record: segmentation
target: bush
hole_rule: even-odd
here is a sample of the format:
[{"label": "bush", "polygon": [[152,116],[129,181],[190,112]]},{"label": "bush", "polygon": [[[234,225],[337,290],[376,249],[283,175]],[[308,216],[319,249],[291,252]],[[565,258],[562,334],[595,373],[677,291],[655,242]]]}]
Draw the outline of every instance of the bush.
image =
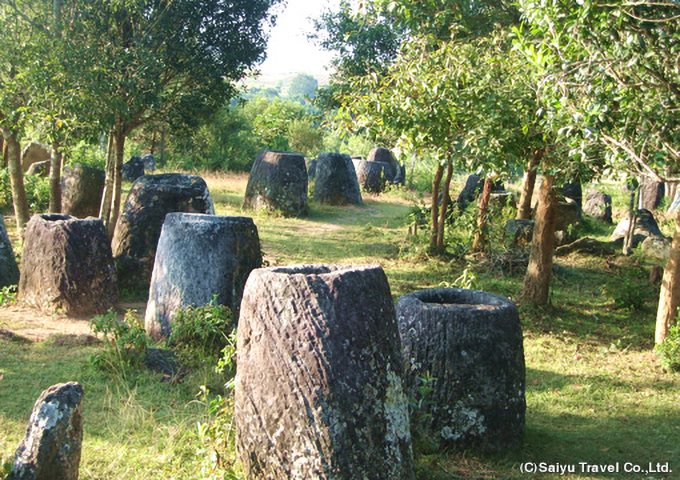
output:
[{"label": "bush", "polygon": [[655,351],[665,369],[676,372],[680,372],[680,325],[677,324],[670,328],[664,342],[655,346]]},{"label": "bush", "polygon": [[[29,209],[32,214],[46,211],[49,205],[49,178],[24,174],[24,183]],[[4,168],[0,170],[0,212],[12,211],[13,206],[12,191],[10,177],[8,168]]]},{"label": "bush", "polygon": [[186,360],[202,361],[208,359],[217,360],[223,350],[231,345],[230,336],[236,326],[235,320],[229,308],[223,305],[216,304],[215,298],[211,303],[200,307],[188,307],[177,311],[173,321],[172,332],[166,344]]},{"label": "bush", "polygon": [[614,301],[617,308],[632,310],[642,310],[647,299],[651,297],[652,289],[648,282],[646,272],[641,268],[635,267],[633,268],[622,268],[620,274],[615,277],[613,282],[608,284],[603,287],[604,293],[610,296]]},{"label": "bush", "polygon": [[91,363],[98,369],[105,372],[123,376],[134,369],[139,369],[145,358],[145,351],[148,341],[142,320],[136,312],[128,310],[125,315],[123,321],[119,320],[114,310],[110,310],[107,314],[95,317],[90,322],[90,327],[95,334],[102,334],[105,345],[104,350],[91,356]]}]

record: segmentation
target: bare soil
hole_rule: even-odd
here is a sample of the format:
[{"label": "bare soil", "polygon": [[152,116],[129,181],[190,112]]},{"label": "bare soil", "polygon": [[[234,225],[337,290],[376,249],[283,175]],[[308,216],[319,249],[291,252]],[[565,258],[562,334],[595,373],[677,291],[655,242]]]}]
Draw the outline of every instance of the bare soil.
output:
[{"label": "bare soil", "polygon": [[[69,338],[81,338],[79,343],[88,342],[89,336],[96,342],[96,338],[90,328],[89,322],[90,318],[75,318],[60,314],[47,314],[23,305],[13,305],[0,307],[0,337],[10,340],[17,341],[27,340],[33,342],[55,341],[62,342]],[[145,303],[120,303],[117,308],[121,319],[124,312],[129,309],[136,309],[143,319]]]}]

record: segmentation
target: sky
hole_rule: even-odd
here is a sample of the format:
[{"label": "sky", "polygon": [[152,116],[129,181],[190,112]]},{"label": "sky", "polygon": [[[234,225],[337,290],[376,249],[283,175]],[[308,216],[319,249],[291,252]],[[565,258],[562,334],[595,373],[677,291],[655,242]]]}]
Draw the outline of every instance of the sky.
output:
[{"label": "sky", "polygon": [[282,12],[280,6],[276,25],[270,34],[267,52],[267,58],[260,68],[263,77],[272,76],[280,76],[299,73],[305,73],[315,76],[324,76],[328,73],[325,67],[329,65],[332,55],[327,52],[322,51],[306,38],[307,33],[313,32],[313,25],[312,18],[319,17],[321,13],[329,8],[336,9],[341,0],[288,0]]}]

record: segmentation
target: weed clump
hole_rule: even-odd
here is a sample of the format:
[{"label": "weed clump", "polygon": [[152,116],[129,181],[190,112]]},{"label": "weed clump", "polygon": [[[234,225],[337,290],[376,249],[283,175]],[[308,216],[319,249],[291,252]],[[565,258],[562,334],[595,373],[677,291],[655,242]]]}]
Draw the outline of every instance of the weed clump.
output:
[{"label": "weed clump", "polygon": [[206,360],[217,361],[224,348],[231,346],[230,336],[235,329],[236,323],[233,314],[227,306],[216,304],[214,298],[211,303],[203,306],[197,307],[190,306],[177,311],[173,319],[172,331],[166,343],[168,347],[175,351],[184,360],[201,362]]},{"label": "weed clump", "polygon": [[107,314],[98,316],[91,320],[90,327],[95,334],[102,334],[105,348],[91,356],[91,363],[98,369],[108,373],[124,375],[128,372],[138,369],[144,361],[146,348],[149,340],[146,334],[142,320],[138,314],[132,310],[127,311],[122,322],[112,308]]},{"label": "weed clump", "polygon": [[665,369],[669,371],[680,372],[680,325],[677,324],[670,328],[664,342],[655,346],[655,351]]}]

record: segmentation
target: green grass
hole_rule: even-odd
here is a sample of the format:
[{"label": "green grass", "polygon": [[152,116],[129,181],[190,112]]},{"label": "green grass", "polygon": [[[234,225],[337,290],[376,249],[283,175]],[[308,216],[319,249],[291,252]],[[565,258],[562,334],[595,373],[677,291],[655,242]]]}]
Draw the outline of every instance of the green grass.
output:
[{"label": "green grass", "polygon": [[[574,254],[556,259],[550,306],[543,309],[520,304],[527,372],[526,393],[527,402],[525,443],[519,451],[501,455],[451,451],[431,452],[419,446],[415,447],[418,479],[499,478],[562,478],[556,474],[524,474],[519,467],[525,462],[576,465],[578,473],[568,478],[680,478],[680,376],[664,372],[652,350],[658,287],[634,310],[617,306],[616,298],[625,292],[621,282],[627,273],[650,267],[640,256],[603,258]],[[163,383],[159,375],[143,372],[122,379],[97,373],[89,364],[90,355],[103,347],[96,345],[18,344],[0,338],[0,457],[9,458],[23,435],[32,404],[42,390],[57,382],[75,380],[85,385],[85,435],[80,478],[89,479],[165,478],[190,479],[208,478],[203,461],[208,454],[197,433],[197,422],[207,422],[211,416],[196,396],[201,384],[210,384],[217,394],[221,381],[205,371],[189,375],[182,384]],[[505,270],[498,262],[505,250],[497,244],[492,257],[429,258],[424,252],[422,235],[416,241],[407,237],[407,216],[411,207],[401,192],[366,199],[364,207],[328,207],[311,202],[309,218],[295,219],[242,211],[240,205],[245,186],[244,177],[207,177],[218,215],[252,215],[258,228],[266,260],[271,266],[298,263],[375,263],[384,266],[394,298],[415,290],[453,284],[466,268],[474,275],[476,288],[516,299],[522,281],[523,269]],[[670,462],[674,474],[605,474],[580,473],[579,462],[611,464],[630,462],[643,465]],[[605,241],[614,227],[594,223],[586,225],[586,234]],[[631,294],[648,288],[645,275],[630,275]],[[223,451],[228,463],[234,458],[233,448]],[[4,327],[0,308],[0,329]]]}]

